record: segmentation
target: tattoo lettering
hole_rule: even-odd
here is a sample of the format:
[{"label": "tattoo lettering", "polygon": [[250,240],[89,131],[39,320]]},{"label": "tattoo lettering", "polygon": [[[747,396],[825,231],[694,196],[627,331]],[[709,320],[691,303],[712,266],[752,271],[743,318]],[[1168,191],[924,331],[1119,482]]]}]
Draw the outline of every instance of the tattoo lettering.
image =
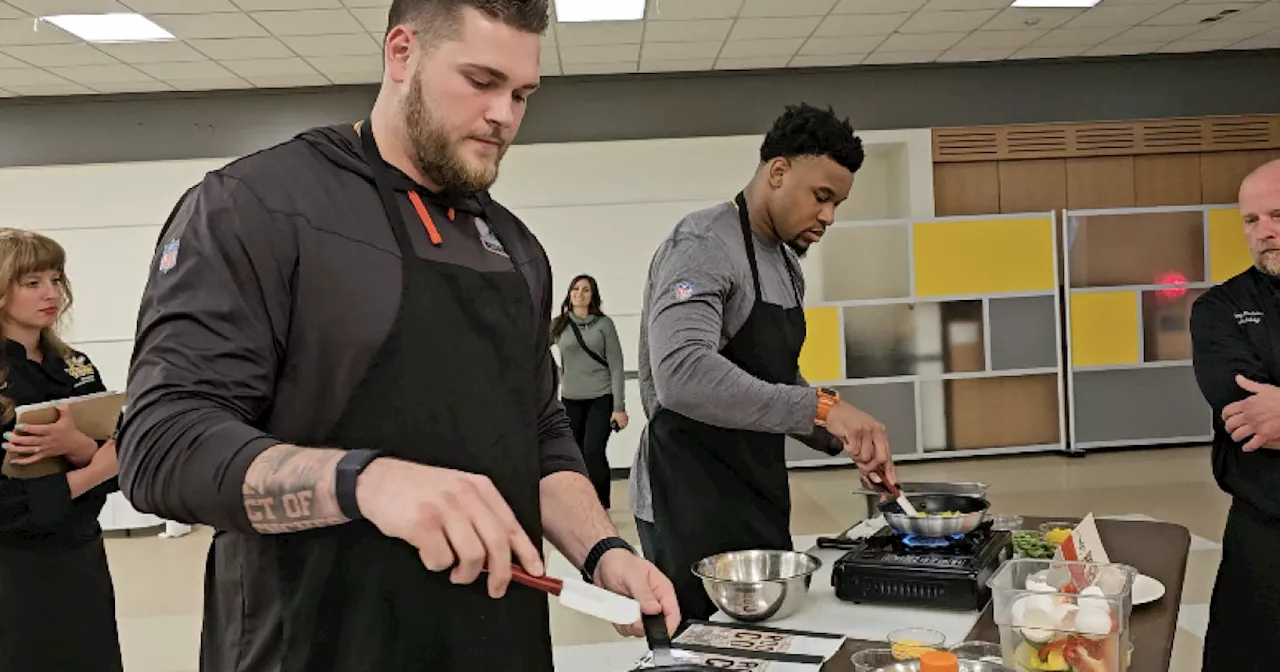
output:
[{"label": "tattoo lettering", "polygon": [[258,456],[249,467],[242,488],[243,501],[248,518],[255,530],[265,534],[287,533],[342,524],[348,521],[338,506],[335,487],[336,465],[344,452],[337,450],[300,447],[282,444],[271,447]]}]

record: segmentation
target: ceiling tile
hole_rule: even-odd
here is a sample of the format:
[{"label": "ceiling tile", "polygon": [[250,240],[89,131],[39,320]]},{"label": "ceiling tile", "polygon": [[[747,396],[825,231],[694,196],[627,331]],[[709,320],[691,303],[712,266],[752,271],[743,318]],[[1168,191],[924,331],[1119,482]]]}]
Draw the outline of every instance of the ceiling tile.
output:
[{"label": "ceiling tile", "polygon": [[559,63],[559,54],[556,48],[557,47],[544,45],[540,53],[540,62],[544,63],[548,62]]},{"label": "ceiling tile", "polygon": [[873,52],[885,38],[881,36],[862,36],[858,37],[826,38],[813,37],[808,40],[800,50],[799,54],[808,56],[817,55],[865,54]]},{"label": "ceiling tile", "polygon": [[1080,55],[1089,47],[1083,46],[1030,46],[1022,49],[1016,52],[1012,58],[1017,59],[1035,59],[1064,58],[1075,57]]},{"label": "ceiling tile", "polygon": [[763,39],[743,41],[730,41],[725,43],[720,55],[721,59],[736,59],[761,57],[793,56],[806,40],[802,38],[792,38],[790,39]]},{"label": "ceiling tile", "polygon": [[858,15],[833,15],[826,18],[813,35],[819,37],[831,37],[861,35],[886,35],[896,30],[911,17],[911,13],[898,13],[894,14]]},{"label": "ceiling tile", "polygon": [[1186,37],[1197,30],[1197,26],[1165,26],[1143,25],[1128,29],[1114,40],[1142,43],[1165,43]]},{"label": "ceiling tile", "polygon": [[150,92],[171,91],[175,90],[173,86],[165,83],[153,80],[148,81],[117,83],[100,83],[92,84],[91,87],[99,93],[109,94],[114,93],[131,93]]},{"label": "ceiling tile", "polygon": [[363,58],[354,58],[342,56],[323,56],[305,59],[310,65],[323,74],[331,78],[335,75],[354,74],[376,74],[378,80],[382,77],[383,66],[381,59],[377,57]]},{"label": "ceiling tile", "polygon": [[711,70],[714,66],[715,58],[710,59],[670,60],[641,60],[638,72],[690,72]]},{"label": "ceiling tile", "polygon": [[1050,29],[1058,27],[1082,13],[1083,10],[1073,9],[1053,9],[1009,8],[1001,12],[994,18],[982,26],[982,30],[1020,30],[1029,28],[1042,29]]},{"label": "ceiling tile", "polygon": [[647,43],[642,47],[641,56],[641,61],[650,60],[692,60],[710,58],[714,60],[718,55],[723,44],[722,42],[671,42],[667,43]]},{"label": "ceiling tile", "polygon": [[908,12],[912,12],[922,8],[928,0],[841,0],[833,10],[833,14],[874,14]]},{"label": "ceiling tile", "polygon": [[296,36],[287,36],[280,38],[293,52],[300,56],[378,56],[382,53],[379,45],[366,33],[344,35]]},{"label": "ceiling tile", "polygon": [[153,78],[128,65],[118,64],[116,65],[101,65],[58,67],[47,68],[50,72],[69,80],[86,85],[148,81]]},{"label": "ceiling tile", "polygon": [[126,63],[176,62],[205,60],[206,56],[197,51],[187,44],[182,42],[153,42],[149,43],[117,44],[103,44],[97,45],[98,49]]},{"label": "ceiling tile", "polygon": [[269,36],[268,31],[244,13],[213,13],[211,14],[192,15],[172,14],[150,16],[154,21],[178,37],[184,39],[254,37]]},{"label": "ceiling tile", "polygon": [[0,19],[10,19],[25,18],[29,17],[29,13],[0,1]]},{"label": "ceiling tile", "polygon": [[1244,49],[1248,50],[1257,49],[1276,49],[1280,48],[1280,31],[1273,31],[1265,34],[1253,37],[1240,42],[1230,47],[1233,49]]},{"label": "ceiling tile", "polygon": [[1236,43],[1237,40],[1230,39],[1208,40],[1189,40],[1177,41],[1166,45],[1158,51],[1162,53],[1190,53],[1214,51],[1227,48]]},{"label": "ceiling tile", "polygon": [[895,51],[918,52],[933,52],[938,55],[943,51],[952,47],[968,34],[959,31],[950,33],[938,33],[923,35],[915,35],[895,34],[888,37],[875,53]]},{"label": "ceiling tile", "polygon": [[17,94],[0,88],[0,98],[7,98],[16,96]]},{"label": "ceiling tile", "polygon": [[1247,14],[1207,25],[1192,35],[1193,39],[1202,40],[1232,39],[1237,40],[1255,36],[1267,30],[1268,24],[1247,20]]},{"label": "ceiling tile", "polygon": [[61,14],[126,12],[130,9],[116,0],[4,0],[9,4],[34,16],[44,16]]},{"label": "ceiling tile", "polygon": [[1044,36],[1048,31],[1044,30],[998,31],[979,30],[960,41],[953,49],[967,50],[980,49],[1001,49],[1006,48],[1012,50],[1026,46]]},{"label": "ceiling tile", "polygon": [[0,46],[48,44],[61,43],[78,43],[79,39],[58,29],[52,25],[44,22],[37,23],[30,19],[15,19],[11,20],[0,20]]},{"label": "ceiling tile", "polygon": [[[544,62],[540,63],[539,72],[540,77],[549,77],[562,75],[561,67],[558,62],[552,63]],[[333,80],[334,76],[329,78]],[[339,83],[336,80],[335,83]]]},{"label": "ceiling tile", "polygon": [[166,83],[181,91],[193,91],[248,88],[249,84],[244,80],[229,73],[227,77],[203,79],[181,79],[167,80]]},{"label": "ceiling tile", "polygon": [[731,19],[714,19],[712,20],[665,21],[655,21],[647,22],[644,34],[644,42],[684,42],[695,41],[724,40],[735,22]]},{"label": "ceiling tile", "polygon": [[214,60],[234,60],[285,58],[296,55],[278,39],[270,37],[253,38],[203,39],[189,41],[190,45]]},{"label": "ceiling tile", "polygon": [[230,0],[122,0],[128,7],[137,12],[147,14],[177,14],[227,12],[236,12],[241,10]]},{"label": "ceiling tile", "polygon": [[[365,71],[365,72],[344,73],[326,74],[326,76],[334,85],[376,84],[382,82],[382,72]],[[559,68],[558,64],[554,66],[554,72],[548,73],[542,72],[539,74],[559,74]]]},{"label": "ceiling tile", "polygon": [[1257,3],[1245,3],[1184,4],[1172,7],[1148,19],[1144,23],[1151,25],[1169,26],[1174,25],[1197,25],[1204,19],[1216,16],[1225,11],[1235,10],[1237,12],[1256,7]]},{"label": "ceiling tile", "polygon": [[30,65],[19,60],[6,55],[0,52],[0,68],[20,68],[27,67]]},{"label": "ceiling tile", "polygon": [[344,8],[341,0],[233,0],[244,11],[283,10],[316,9]]},{"label": "ceiling tile", "polygon": [[96,93],[91,89],[82,85],[64,81],[60,83],[41,84],[31,85],[8,85],[6,89],[20,96],[62,96],[91,94]]},{"label": "ceiling tile", "polygon": [[964,11],[919,12],[906,21],[897,31],[903,33],[933,33],[976,30],[996,15],[999,11],[993,10],[972,10]]},{"label": "ceiling tile", "polygon": [[924,11],[974,10],[983,9],[1005,9],[1011,5],[1012,0],[929,0],[923,8]]},{"label": "ceiling tile", "polygon": [[1161,12],[1166,7],[1159,5],[1127,5],[1111,6],[1104,3],[1087,10],[1063,25],[1068,28],[1103,27],[1116,27],[1137,25]]},{"label": "ceiling tile", "polygon": [[1017,50],[1013,48],[962,48],[958,46],[942,54],[936,61],[941,62],[986,62],[1006,60]]},{"label": "ceiling tile", "polygon": [[139,64],[136,68],[155,78],[172,83],[177,80],[216,80],[237,79],[237,76],[218,63],[210,61],[201,62],[164,63],[156,64]]},{"label": "ceiling tile", "polygon": [[259,59],[224,62],[225,67],[238,75],[247,79],[251,77],[272,77],[315,74],[315,70],[307,62],[300,58],[288,58],[284,59]]},{"label": "ceiling tile", "polygon": [[637,62],[640,54],[640,44],[625,45],[569,46],[561,46],[559,49],[561,64],[595,64]]},{"label": "ceiling tile", "polygon": [[746,17],[786,17],[809,16],[823,16],[830,12],[838,0],[746,0],[739,16]]},{"label": "ceiling tile", "polygon": [[261,88],[290,88],[306,86],[311,87],[328,86],[332,84],[325,76],[313,72],[309,74],[303,73],[291,75],[263,75],[245,76],[244,78],[256,87]]},{"label": "ceiling tile", "polygon": [[366,30],[380,34],[385,34],[388,22],[388,13],[386,9],[382,8],[354,8],[349,10]]},{"label": "ceiling tile", "polygon": [[386,9],[392,4],[392,0],[342,0],[344,5],[355,8],[358,7],[368,8],[375,7]]},{"label": "ceiling tile", "polygon": [[867,53],[858,53],[856,54],[799,55],[793,58],[789,65],[793,68],[816,67],[829,67],[850,66],[860,64],[866,57]]},{"label": "ceiling tile", "polygon": [[47,71],[31,67],[33,68],[20,68],[0,69],[0,86],[14,90],[14,86],[27,86],[51,84],[68,84],[69,82]]},{"label": "ceiling tile", "polygon": [[590,46],[640,43],[645,29],[644,22],[638,21],[620,21],[613,22],[558,23],[555,28],[556,40],[559,45],[580,46]]},{"label": "ceiling tile", "polygon": [[1124,27],[1093,27],[1089,28],[1061,28],[1051,31],[1033,44],[1039,47],[1057,47],[1094,46],[1114,37],[1123,31]]},{"label": "ceiling tile", "polygon": [[316,35],[366,32],[364,28],[346,9],[328,10],[275,11],[253,12],[250,16],[273,34],[277,36],[296,35]]},{"label": "ceiling tile", "polygon": [[932,62],[942,55],[941,51],[926,50],[926,51],[882,52],[877,52],[870,55],[863,61],[862,65],[902,64],[919,63],[927,63]]},{"label": "ceiling tile", "polygon": [[732,18],[737,16],[743,4],[743,0],[649,0],[646,16],[648,20],[672,20],[695,19]]},{"label": "ceiling tile", "polygon": [[565,75],[586,75],[636,73],[639,67],[636,61],[621,63],[583,63],[562,65],[562,70]]},{"label": "ceiling tile", "polygon": [[715,66],[715,70],[746,70],[780,68],[785,67],[791,59],[787,56],[754,56],[752,57],[730,58],[723,58],[718,59]]},{"label": "ceiling tile", "polygon": [[43,67],[54,66],[101,65],[118,64],[118,60],[92,46],[83,44],[41,45],[6,47],[2,49],[6,54],[32,65]]},{"label": "ceiling tile", "polygon": [[1162,47],[1163,43],[1108,42],[1094,47],[1086,51],[1084,55],[1089,56],[1106,56],[1135,55],[1155,52]]},{"label": "ceiling tile", "polygon": [[730,34],[729,39],[734,40],[806,38],[812,34],[822,20],[820,17],[796,17],[794,18],[761,18],[739,19]]}]

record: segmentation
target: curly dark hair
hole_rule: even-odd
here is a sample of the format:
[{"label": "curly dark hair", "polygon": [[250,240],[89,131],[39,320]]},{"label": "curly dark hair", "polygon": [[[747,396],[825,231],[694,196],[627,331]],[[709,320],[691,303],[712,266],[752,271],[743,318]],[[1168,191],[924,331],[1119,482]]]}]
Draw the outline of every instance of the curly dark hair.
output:
[{"label": "curly dark hair", "polygon": [[389,10],[386,34],[399,25],[410,25],[419,31],[426,32],[429,39],[422,40],[428,45],[440,39],[444,39],[457,32],[459,11],[464,7],[474,8],[519,30],[530,33],[543,34],[548,29],[549,17],[548,0],[394,0]]},{"label": "curly dark hair", "polygon": [[761,162],[766,162],[778,157],[826,156],[851,172],[857,172],[866,157],[861,140],[848,120],[839,120],[831,108],[824,110],[805,103],[797,105],[787,106],[784,113],[777,119],[763,141],[760,151]]}]

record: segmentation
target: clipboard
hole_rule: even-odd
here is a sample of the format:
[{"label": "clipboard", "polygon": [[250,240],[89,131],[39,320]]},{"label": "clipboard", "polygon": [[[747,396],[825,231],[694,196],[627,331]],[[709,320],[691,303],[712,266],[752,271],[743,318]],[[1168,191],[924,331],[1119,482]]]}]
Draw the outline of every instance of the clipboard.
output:
[{"label": "clipboard", "polygon": [[[106,441],[115,437],[126,399],[126,393],[109,391],[17,407],[15,411],[16,423],[32,425],[52,424],[58,420],[57,405],[62,404],[71,408],[74,421],[78,430],[97,441]],[[0,469],[0,474],[11,478],[28,479],[66,472],[71,469],[70,463],[63,458],[45,459],[29,465],[18,465],[11,462],[10,455],[6,453]]]}]

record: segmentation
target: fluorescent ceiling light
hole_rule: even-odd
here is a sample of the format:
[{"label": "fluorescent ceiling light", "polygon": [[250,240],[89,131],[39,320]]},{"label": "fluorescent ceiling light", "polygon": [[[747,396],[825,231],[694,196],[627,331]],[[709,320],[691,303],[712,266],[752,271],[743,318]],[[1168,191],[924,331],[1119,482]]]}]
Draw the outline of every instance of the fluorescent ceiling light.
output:
[{"label": "fluorescent ceiling light", "polygon": [[56,15],[39,17],[45,21],[88,42],[102,43],[141,42],[174,40],[175,36],[143,15],[135,13],[108,13],[104,14]]},{"label": "fluorescent ceiling light", "polygon": [[1099,4],[1102,0],[1014,0],[1011,7],[1052,8],[1088,8]]},{"label": "fluorescent ceiling light", "polygon": [[643,20],[646,0],[555,0],[556,19],[560,22],[583,22]]}]

